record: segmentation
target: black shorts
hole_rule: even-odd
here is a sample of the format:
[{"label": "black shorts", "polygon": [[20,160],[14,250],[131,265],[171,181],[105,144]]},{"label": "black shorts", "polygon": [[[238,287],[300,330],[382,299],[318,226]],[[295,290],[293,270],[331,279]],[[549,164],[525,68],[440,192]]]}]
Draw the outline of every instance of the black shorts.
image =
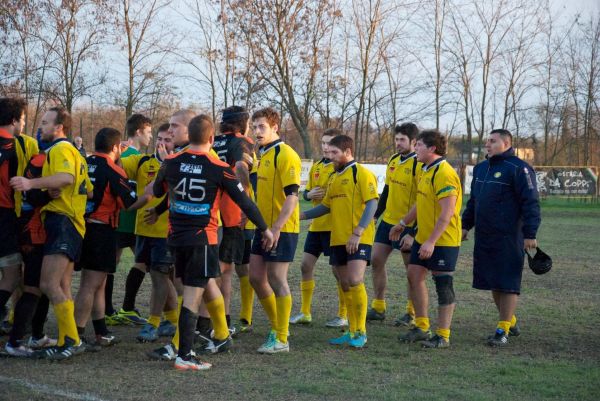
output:
[{"label": "black shorts", "polygon": [[259,255],[262,256],[265,262],[293,262],[298,241],[298,233],[281,233],[278,242],[277,247],[268,252],[264,251],[262,248],[262,235],[259,229],[256,229],[252,243],[251,254]]},{"label": "black shorts", "polygon": [[410,260],[409,264],[419,265],[432,271],[451,272],[455,271],[457,261],[460,247],[442,246],[435,246],[432,256],[429,259],[425,260],[420,259],[418,253],[421,246],[417,241],[414,241],[411,250]]},{"label": "black shorts", "polygon": [[166,274],[170,272],[173,266],[174,259],[169,246],[168,246],[166,238],[157,238],[141,236],[136,236],[135,258],[135,262],[144,264],[152,270],[158,271]]},{"label": "black shorts", "polygon": [[370,265],[371,253],[372,246],[370,245],[360,243],[357,251],[351,254],[347,253],[345,245],[331,246],[330,249],[330,255],[329,264],[332,266],[340,266],[347,265],[348,261],[355,260],[364,260],[367,262],[367,266]]},{"label": "black shorts", "polygon": [[52,212],[45,212],[44,225],[46,233],[46,241],[44,245],[44,255],[49,255],[62,254],[68,257],[70,261],[77,262],[80,257],[83,239],[69,218],[64,215]]},{"label": "black shorts", "polygon": [[238,227],[223,227],[222,232],[222,239],[219,246],[219,261],[230,264],[230,263],[241,264],[244,256],[244,233],[242,228]]},{"label": "black shorts", "polygon": [[309,231],[306,238],[304,246],[304,252],[312,255],[318,258],[322,252],[326,256],[330,256],[330,241],[331,231],[323,231],[317,232],[313,231]]},{"label": "black shorts", "polygon": [[219,277],[221,274],[218,255],[218,245],[200,245],[196,246],[174,246],[173,249],[175,256],[175,277],[181,278],[183,285],[187,286],[204,288],[210,278]]},{"label": "black shorts", "polygon": [[22,250],[24,266],[23,282],[25,286],[39,288],[41,275],[41,271],[44,253],[43,250],[44,249],[43,245],[34,245]]},{"label": "black shorts", "polygon": [[135,249],[136,243],[136,238],[135,234],[131,233],[119,232],[117,230],[116,234],[117,248],[119,249],[130,248]]},{"label": "black shorts", "polygon": [[[382,220],[379,225],[376,231],[374,242],[384,244],[390,246],[394,249],[400,250],[400,241],[391,241],[389,238],[389,233],[393,225],[386,222]],[[401,238],[408,233],[410,233],[413,231],[409,228],[405,227],[405,228],[401,235]]]},{"label": "black shorts", "polygon": [[[0,222],[1,226],[0,233],[0,258],[20,253],[18,238],[19,227],[17,223],[17,217],[14,209],[0,208]],[[16,264],[20,264],[20,260],[19,262]],[[0,266],[1,268],[6,266]]]},{"label": "black shorts", "polygon": [[252,245],[252,240],[250,239],[246,239],[244,243],[244,251],[241,265],[244,265],[249,264],[251,251]]},{"label": "black shorts", "polygon": [[83,242],[81,259],[78,264],[78,268],[108,273],[116,273],[116,242],[117,233],[109,224],[90,223],[86,223],[86,233]]}]

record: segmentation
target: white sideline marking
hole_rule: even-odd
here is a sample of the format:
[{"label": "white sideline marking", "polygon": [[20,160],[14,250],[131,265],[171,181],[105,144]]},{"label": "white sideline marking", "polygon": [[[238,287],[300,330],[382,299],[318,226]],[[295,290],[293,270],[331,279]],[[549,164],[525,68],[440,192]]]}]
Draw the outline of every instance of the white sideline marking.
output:
[{"label": "white sideline marking", "polygon": [[46,395],[64,397],[74,400],[89,401],[109,401],[106,399],[100,398],[88,393],[78,393],[62,390],[55,387],[43,384],[32,383],[26,380],[22,379],[0,376],[0,383],[16,384]]}]

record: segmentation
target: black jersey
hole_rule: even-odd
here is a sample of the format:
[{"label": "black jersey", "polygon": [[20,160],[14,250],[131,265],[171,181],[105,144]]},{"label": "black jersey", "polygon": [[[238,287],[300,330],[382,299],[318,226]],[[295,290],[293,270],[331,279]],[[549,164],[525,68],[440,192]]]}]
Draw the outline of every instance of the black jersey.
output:
[{"label": "black jersey", "polygon": [[182,152],[169,156],[163,163],[156,178],[153,189],[155,196],[161,196],[168,191],[169,197],[169,229],[168,240],[170,245],[177,246],[217,245],[218,241],[217,235],[219,204],[223,193],[228,194],[234,202],[238,204],[251,221],[255,223],[259,229],[266,230],[267,226],[258,209],[246,194],[241,184],[236,178],[232,169],[225,163],[204,152],[198,152],[187,149]]},{"label": "black jersey", "polygon": [[[249,138],[240,134],[227,133],[216,136],[212,147],[222,161],[226,163],[235,171],[235,166],[238,161],[244,161],[248,166],[248,171],[252,170],[253,156],[253,141]],[[240,225],[242,221],[242,216],[240,208],[232,200],[227,194],[223,194],[219,207],[221,212],[221,218],[224,227],[236,227]]]},{"label": "black jersey", "polygon": [[87,200],[85,217],[95,221],[111,225],[111,227],[116,228],[118,224],[118,217],[120,209],[130,207],[137,199],[135,190],[129,185],[126,173],[122,168],[116,165],[108,155],[99,153],[95,153],[87,158],[88,169],[88,173],[90,180],[94,185],[93,198]]}]

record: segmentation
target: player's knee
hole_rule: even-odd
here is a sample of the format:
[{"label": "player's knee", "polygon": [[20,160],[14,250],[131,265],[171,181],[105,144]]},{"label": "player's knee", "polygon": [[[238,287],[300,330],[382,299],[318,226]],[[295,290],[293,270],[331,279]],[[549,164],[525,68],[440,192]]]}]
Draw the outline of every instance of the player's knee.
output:
[{"label": "player's knee", "polygon": [[436,290],[438,297],[438,306],[444,306],[451,305],[455,303],[455,295],[453,285],[453,276],[446,274],[442,274],[438,275],[434,275],[433,278],[436,286]]}]

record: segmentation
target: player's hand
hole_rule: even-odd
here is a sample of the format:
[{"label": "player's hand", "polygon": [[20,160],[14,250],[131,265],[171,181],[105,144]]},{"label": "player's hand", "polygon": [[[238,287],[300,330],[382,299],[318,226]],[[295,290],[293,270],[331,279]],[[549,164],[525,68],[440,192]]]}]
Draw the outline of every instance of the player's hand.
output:
[{"label": "player's hand", "polygon": [[267,252],[273,249],[274,241],[274,236],[270,229],[265,230],[267,231],[262,232],[262,248]]},{"label": "player's hand", "polygon": [[172,151],[167,151],[165,146],[162,142],[157,145],[157,149],[159,157],[163,160],[169,155],[173,153]]},{"label": "player's hand", "polygon": [[465,241],[469,240],[468,239],[468,233],[469,231],[465,229],[462,229],[462,239],[460,240]]},{"label": "player's hand", "polygon": [[358,251],[360,240],[360,236],[358,236],[354,234],[352,234],[346,244],[346,250],[348,254],[352,254]]},{"label": "player's hand", "polygon": [[271,249],[273,249],[277,248],[279,238],[280,238],[281,233],[281,229],[278,229],[274,227],[272,227],[268,230],[270,230],[273,236],[273,243]]},{"label": "player's hand", "polygon": [[241,215],[240,228],[244,229],[246,227],[248,220],[247,216],[242,212]]},{"label": "player's hand", "polygon": [[434,249],[434,244],[429,241],[425,241],[421,246],[419,250],[419,258],[423,260],[427,260],[430,259],[433,253]]},{"label": "player's hand", "polygon": [[532,250],[536,248],[537,248],[537,240],[535,239],[524,239],[524,249],[527,250]]},{"label": "player's hand", "polygon": [[151,225],[156,223],[159,217],[158,213],[157,213],[155,208],[150,208],[145,210],[144,218],[144,222]]},{"label": "player's hand", "polygon": [[32,188],[31,184],[31,180],[28,179],[24,177],[18,176],[14,177],[10,179],[10,184],[11,186],[14,190],[23,192],[28,191]]},{"label": "player's hand", "polygon": [[402,233],[403,232],[405,227],[401,224],[396,224],[398,225],[395,225],[390,229],[389,236],[390,241],[399,241]]},{"label": "player's hand", "polygon": [[317,186],[312,189],[308,192],[307,196],[309,199],[318,201],[322,200],[325,195],[325,192],[323,188]]},{"label": "player's hand", "polygon": [[[50,198],[55,199],[59,198],[61,193],[61,189],[48,189],[48,191],[47,192],[50,197]],[[90,198],[89,195],[88,193],[88,198]]]},{"label": "player's hand", "polygon": [[400,250],[404,252],[410,251],[412,247],[414,241],[414,237],[413,237],[409,234],[405,234],[400,240]]}]

